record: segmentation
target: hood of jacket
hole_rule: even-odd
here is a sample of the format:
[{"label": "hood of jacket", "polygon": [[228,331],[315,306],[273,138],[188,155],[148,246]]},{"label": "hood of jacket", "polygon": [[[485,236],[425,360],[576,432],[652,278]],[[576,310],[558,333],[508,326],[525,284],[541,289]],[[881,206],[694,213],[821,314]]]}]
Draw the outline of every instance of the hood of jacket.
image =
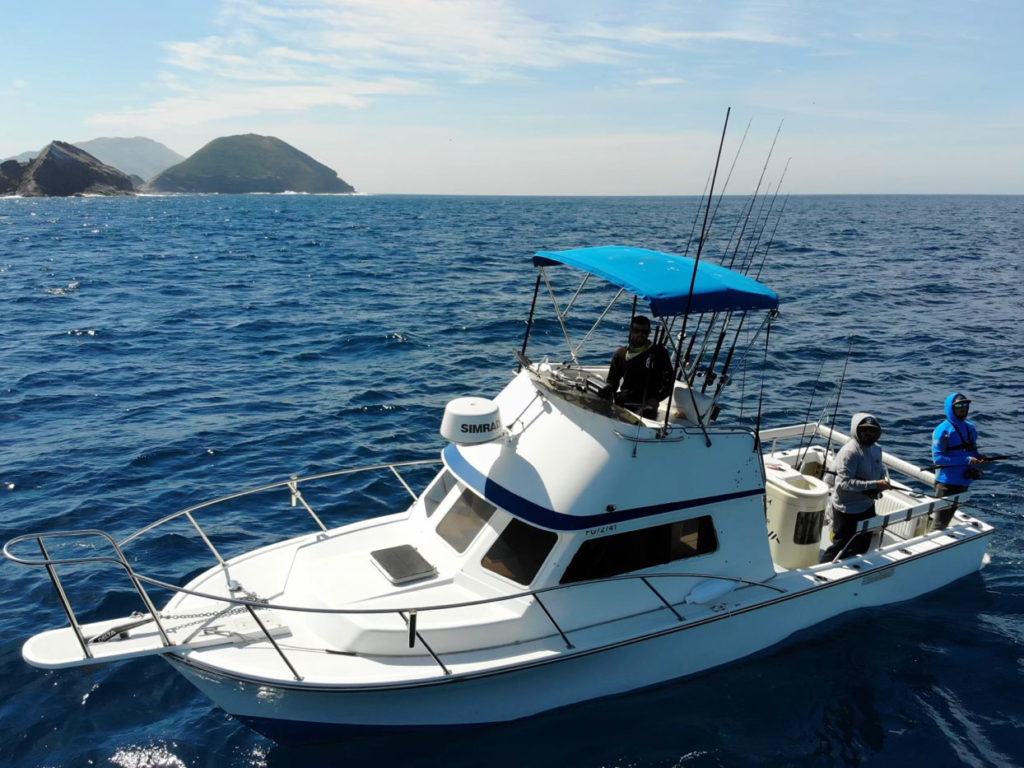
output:
[{"label": "hood of jacket", "polygon": [[956,416],[953,407],[953,403],[956,398],[965,396],[958,392],[954,392],[947,396],[944,405],[945,415],[948,421],[954,425],[964,425],[966,421]]},{"label": "hood of jacket", "polygon": [[869,418],[878,419],[868,412],[861,412],[854,414],[851,420],[851,437],[856,437],[856,432],[858,427],[865,419]]}]

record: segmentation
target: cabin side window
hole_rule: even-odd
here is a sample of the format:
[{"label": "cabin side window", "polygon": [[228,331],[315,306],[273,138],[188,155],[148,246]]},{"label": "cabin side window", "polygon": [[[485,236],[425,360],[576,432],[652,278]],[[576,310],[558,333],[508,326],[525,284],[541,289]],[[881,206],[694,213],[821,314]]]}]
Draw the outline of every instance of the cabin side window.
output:
[{"label": "cabin side window", "polygon": [[460,554],[464,552],[495,511],[495,507],[467,488],[462,493],[436,527],[437,534]]},{"label": "cabin side window", "polygon": [[484,568],[525,586],[531,583],[552,549],[558,538],[556,533],[538,528],[513,517],[483,558],[481,563]]},{"label": "cabin side window", "polygon": [[438,476],[423,495],[423,500],[426,516],[429,518],[436,510],[439,505],[447,496],[456,483],[454,476],[445,468]]},{"label": "cabin side window", "polygon": [[562,584],[614,576],[712,552],[718,549],[717,536],[710,515],[698,518],[586,540],[580,546],[561,579]]}]

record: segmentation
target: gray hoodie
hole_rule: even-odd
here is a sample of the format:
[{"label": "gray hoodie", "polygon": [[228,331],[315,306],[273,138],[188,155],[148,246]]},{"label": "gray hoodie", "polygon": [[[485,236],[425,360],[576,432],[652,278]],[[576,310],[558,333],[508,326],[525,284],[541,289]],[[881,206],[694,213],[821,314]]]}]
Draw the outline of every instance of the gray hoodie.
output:
[{"label": "gray hoodie", "polygon": [[866,512],[874,503],[874,497],[863,492],[877,490],[876,481],[886,476],[882,460],[882,450],[877,444],[866,446],[861,444],[856,438],[857,428],[864,419],[873,416],[869,413],[856,413],[851,420],[851,432],[853,436],[836,454],[833,465],[835,472],[835,482],[832,505],[836,511],[847,514],[856,514]]}]

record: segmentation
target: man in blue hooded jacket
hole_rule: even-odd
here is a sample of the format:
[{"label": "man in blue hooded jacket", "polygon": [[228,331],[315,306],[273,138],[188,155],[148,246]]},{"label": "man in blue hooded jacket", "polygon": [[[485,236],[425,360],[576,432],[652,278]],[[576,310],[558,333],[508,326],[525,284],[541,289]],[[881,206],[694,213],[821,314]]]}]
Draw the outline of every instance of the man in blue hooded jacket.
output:
[{"label": "man in blue hooded jacket", "polygon": [[[967,418],[971,401],[961,393],[952,393],[946,399],[944,404],[946,419],[934,430],[932,443],[933,461],[936,467],[935,497],[945,497],[967,491],[972,481],[981,477],[981,472],[976,465],[986,462],[986,458],[977,450],[977,428]],[[943,529],[947,527],[955,511],[956,505],[935,514],[933,529]]]}]

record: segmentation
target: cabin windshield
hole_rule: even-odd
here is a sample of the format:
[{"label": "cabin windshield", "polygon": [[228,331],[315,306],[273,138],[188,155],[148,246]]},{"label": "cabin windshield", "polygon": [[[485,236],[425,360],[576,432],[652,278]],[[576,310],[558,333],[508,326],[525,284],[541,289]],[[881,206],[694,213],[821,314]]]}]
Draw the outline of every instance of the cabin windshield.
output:
[{"label": "cabin windshield", "polygon": [[447,497],[452,488],[456,486],[457,482],[454,476],[447,468],[440,472],[423,494],[423,502],[425,513],[428,518],[432,516],[439,506]]},{"label": "cabin windshield", "polygon": [[441,538],[458,553],[463,554],[494,513],[495,507],[468,488],[462,493],[436,527],[436,531]]},{"label": "cabin windshield", "polygon": [[484,568],[526,586],[532,582],[557,541],[558,536],[554,532],[535,527],[517,518],[512,518],[501,534],[480,562]]}]

